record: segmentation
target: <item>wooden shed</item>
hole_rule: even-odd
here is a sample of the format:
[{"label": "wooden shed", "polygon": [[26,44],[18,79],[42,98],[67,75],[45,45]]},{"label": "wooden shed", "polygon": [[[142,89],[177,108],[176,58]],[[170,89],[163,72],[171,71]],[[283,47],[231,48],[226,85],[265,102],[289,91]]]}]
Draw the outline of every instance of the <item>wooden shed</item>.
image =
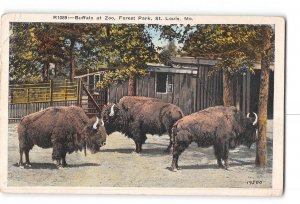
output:
[{"label": "wooden shed", "polygon": [[[197,59],[189,57],[172,57],[172,66],[167,66],[160,64],[148,64],[148,75],[135,79],[135,95],[140,96],[144,96],[162,99],[164,101],[175,104],[181,108],[186,115],[209,107],[223,104],[223,72],[217,72],[209,76],[209,72],[218,60],[202,59]],[[245,114],[252,111],[257,112],[258,108],[259,89],[260,79],[260,64],[256,64],[255,74],[246,73],[234,77],[233,88],[234,92],[233,97],[235,106]],[[100,95],[104,95],[108,100],[101,103],[116,103],[124,96],[128,95],[128,82],[123,82],[125,83],[112,85]],[[272,66],[270,71],[269,104],[268,117],[273,118],[273,101],[274,67]],[[95,87],[95,83],[101,79],[102,72],[98,72],[93,74],[89,74],[89,87]],[[96,95],[100,94],[96,92]]]}]

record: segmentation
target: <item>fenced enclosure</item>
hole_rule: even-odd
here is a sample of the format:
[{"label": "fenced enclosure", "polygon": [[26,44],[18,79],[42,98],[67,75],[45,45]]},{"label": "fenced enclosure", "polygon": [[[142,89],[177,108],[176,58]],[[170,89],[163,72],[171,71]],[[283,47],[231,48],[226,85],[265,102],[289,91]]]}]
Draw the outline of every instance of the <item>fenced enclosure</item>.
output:
[{"label": "fenced enclosure", "polygon": [[[124,96],[128,96],[128,81],[118,84],[114,84],[103,90],[96,89],[96,84],[101,78],[103,72],[86,74],[80,77],[74,82],[69,82],[66,80],[62,82],[53,82],[34,84],[11,85],[9,97],[9,121],[13,122],[17,121],[24,116],[41,110],[51,106],[65,106],[76,105],[82,107],[90,118],[91,117],[98,115],[102,108],[107,102],[116,103]],[[209,107],[223,104],[223,72],[216,72],[209,76],[209,72],[210,66],[198,66],[197,70],[193,69],[181,69],[160,67],[157,69],[150,70],[148,75],[135,79],[135,95],[158,98],[166,102],[175,104],[181,108],[186,115]],[[233,101],[235,106],[245,114],[258,111],[260,70],[256,70],[254,74],[247,73],[242,75],[235,76],[233,82]],[[273,118],[273,86],[270,82],[269,93],[268,118]],[[270,80],[273,81],[273,71],[270,75]],[[99,75],[98,79],[94,75]]]},{"label": "fenced enclosure", "polygon": [[66,80],[62,82],[55,82],[51,81],[47,83],[30,84],[10,85],[9,88],[9,118],[8,116],[10,122],[15,122],[24,116],[34,112],[36,112],[51,106],[61,106],[80,105],[81,96],[81,81],[69,82]]},{"label": "fenced enclosure", "polygon": [[27,103],[38,102],[48,102],[69,101],[73,101],[78,100],[79,90],[80,90],[78,82],[69,82],[66,80],[63,82],[53,82],[51,81],[47,83],[29,84],[13,85],[9,86],[10,94],[10,103],[13,104]]}]

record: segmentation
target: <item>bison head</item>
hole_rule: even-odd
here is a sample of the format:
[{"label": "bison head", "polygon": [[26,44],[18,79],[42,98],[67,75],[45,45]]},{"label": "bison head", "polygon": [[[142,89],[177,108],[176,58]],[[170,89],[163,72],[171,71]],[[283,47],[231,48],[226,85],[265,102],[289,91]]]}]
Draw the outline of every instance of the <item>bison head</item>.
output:
[{"label": "bison head", "polygon": [[256,113],[253,113],[254,117],[250,117],[250,113],[247,114],[246,123],[246,130],[243,144],[250,148],[252,144],[256,142],[257,138],[257,128],[258,128],[257,124],[258,118]]},{"label": "bison head", "polygon": [[86,138],[85,143],[86,141],[86,147],[93,153],[95,153],[99,151],[101,146],[104,146],[106,141],[107,134],[105,129],[103,120],[102,118],[100,119],[98,117],[90,119],[86,128]]},{"label": "bison head", "polygon": [[102,116],[107,133],[110,134],[116,131],[118,131],[120,130],[119,127],[120,126],[119,121],[120,117],[119,116],[119,110],[120,110],[117,104],[107,104],[109,105],[105,105],[102,110]]}]

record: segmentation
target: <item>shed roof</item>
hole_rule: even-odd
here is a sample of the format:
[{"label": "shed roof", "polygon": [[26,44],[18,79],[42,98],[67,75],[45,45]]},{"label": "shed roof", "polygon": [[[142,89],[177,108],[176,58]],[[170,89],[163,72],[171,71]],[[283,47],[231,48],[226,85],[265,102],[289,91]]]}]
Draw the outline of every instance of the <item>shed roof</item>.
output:
[{"label": "shed roof", "polygon": [[200,65],[214,65],[220,60],[210,59],[201,58],[187,57],[171,57],[172,64],[190,65],[195,65],[193,66]]},{"label": "shed roof", "polygon": [[[190,57],[171,57],[172,65],[173,66],[167,66],[163,64],[155,63],[147,63],[148,67],[148,71],[165,72],[181,73],[185,73],[196,74],[199,66],[200,65],[212,66],[216,64],[219,60],[213,59],[198,58]],[[105,71],[117,69],[115,68],[101,67],[100,70],[102,71],[95,72],[74,77],[76,78],[80,78],[85,77],[91,75],[99,74],[103,74]],[[261,69],[261,65],[259,62],[255,62],[257,63],[254,63],[254,69]],[[270,68],[270,69],[274,71],[274,63],[271,63]]]}]

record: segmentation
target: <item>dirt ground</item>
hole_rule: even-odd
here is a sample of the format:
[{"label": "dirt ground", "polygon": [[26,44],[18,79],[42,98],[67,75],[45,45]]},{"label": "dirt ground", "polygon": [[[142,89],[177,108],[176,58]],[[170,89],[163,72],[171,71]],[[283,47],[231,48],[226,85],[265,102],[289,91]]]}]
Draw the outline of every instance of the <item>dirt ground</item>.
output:
[{"label": "dirt ground", "polygon": [[[68,167],[63,169],[57,169],[51,158],[52,149],[42,149],[38,147],[34,147],[30,154],[30,158],[32,163],[32,167],[28,169],[22,169],[16,166],[19,159],[18,149],[17,128],[17,124],[9,124],[8,167],[8,186],[86,186],[119,187],[271,187],[272,183],[272,121],[268,121],[268,167],[263,169],[254,166],[256,146],[252,145],[251,149],[242,146],[230,151],[229,170],[219,169],[212,148],[198,148],[195,144],[191,144],[187,150],[179,157],[179,165],[182,169],[176,172],[172,172],[168,169],[170,168],[172,156],[162,152],[167,147],[169,140],[168,136],[164,135],[160,137],[149,135],[145,145],[144,144],[142,154],[132,153],[135,146],[132,140],[117,132],[110,135],[107,140],[107,145],[103,147],[99,153],[95,154],[88,153],[86,158],[82,152],[73,153],[67,156]],[[254,181],[258,184],[250,184],[250,181]]]}]

